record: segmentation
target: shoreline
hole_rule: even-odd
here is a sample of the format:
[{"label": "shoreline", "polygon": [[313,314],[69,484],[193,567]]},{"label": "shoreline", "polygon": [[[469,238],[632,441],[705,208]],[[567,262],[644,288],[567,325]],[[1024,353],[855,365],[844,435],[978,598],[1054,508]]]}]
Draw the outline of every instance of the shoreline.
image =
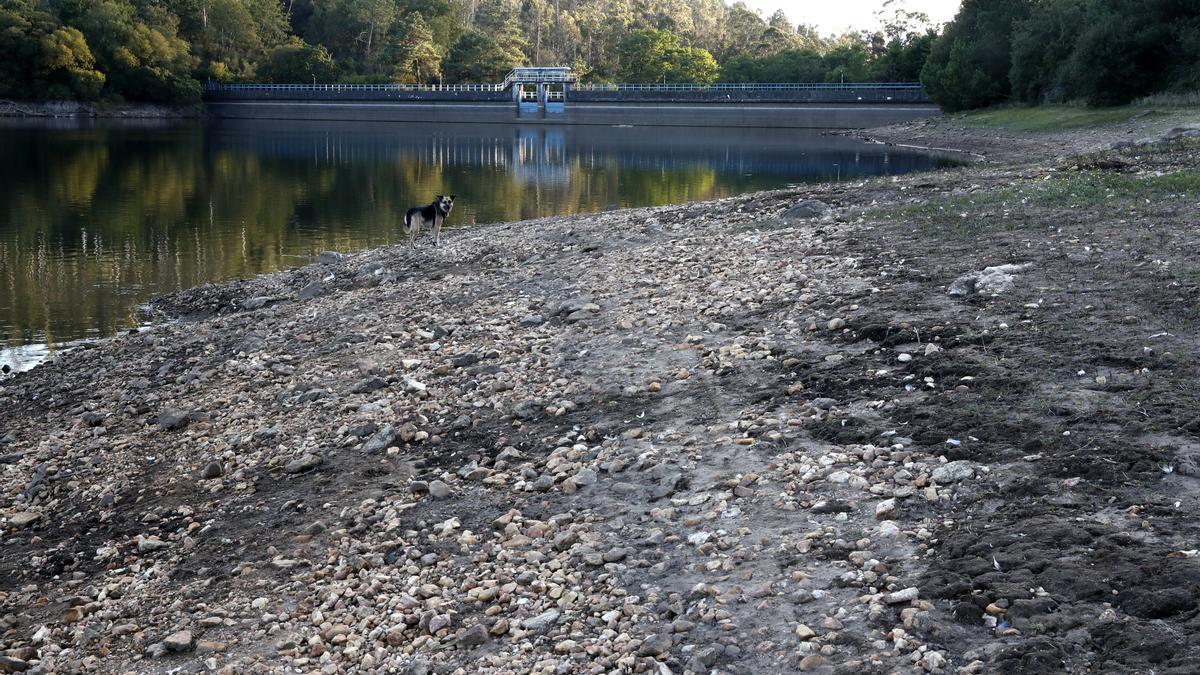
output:
[{"label": "shoreline", "polygon": [[138,103],[103,105],[72,101],[27,102],[7,100],[0,100],[0,118],[84,118],[107,119],[191,119],[204,117],[199,105],[195,109],[153,104]]},{"label": "shoreline", "polygon": [[970,125],[970,116],[931,118],[870,129],[850,131],[847,135],[864,141],[898,147],[921,149],[932,152],[954,152],[969,155],[986,162],[1005,164],[1043,161],[1050,159],[1106,151],[1121,147],[1130,147],[1166,139],[1182,128],[1200,128],[1200,116],[1193,109],[1168,108],[1158,110],[1148,109],[1139,113],[1130,112],[1130,118],[1124,122],[1072,129],[1020,132],[1007,129]]},{"label": "shoreline", "polygon": [[[593,671],[861,672],[874,670],[1084,672],[1102,663],[1129,670],[1185,667],[1191,657],[1185,636],[1200,565],[1185,555],[1200,502],[1190,494],[1187,384],[1200,375],[1188,246],[1200,186],[1192,184],[1200,144],[1186,139],[1065,160],[1028,151],[1020,161],[747,194],[713,201],[486,225],[450,232],[440,247],[374,249],[249,279],[179,291],[154,303],[180,319],[75,350],[0,384],[0,486],[6,527],[0,567],[10,582],[0,610],[11,617],[5,655],[41,671],[189,668],[518,672]],[[1129,644],[1156,644],[1154,659]]]}]

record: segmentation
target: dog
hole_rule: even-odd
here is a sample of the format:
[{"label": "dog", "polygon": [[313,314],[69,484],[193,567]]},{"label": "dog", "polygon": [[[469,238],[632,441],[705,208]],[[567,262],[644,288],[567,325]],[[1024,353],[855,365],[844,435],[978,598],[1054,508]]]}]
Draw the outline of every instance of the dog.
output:
[{"label": "dog", "polygon": [[404,233],[410,237],[410,247],[415,248],[415,240],[423,226],[431,226],[434,238],[434,246],[438,246],[440,239],[440,230],[446,219],[451,213],[456,195],[437,195],[432,203],[428,205],[409,208],[404,217]]}]

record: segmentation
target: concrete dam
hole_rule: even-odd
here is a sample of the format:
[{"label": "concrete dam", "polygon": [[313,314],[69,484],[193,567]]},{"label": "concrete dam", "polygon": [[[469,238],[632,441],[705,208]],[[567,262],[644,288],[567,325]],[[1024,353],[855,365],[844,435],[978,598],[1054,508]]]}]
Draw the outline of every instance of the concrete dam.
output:
[{"label": "concrete dam", "polygon": [[204,94],[205,111],[212,117],[239,119],[324,120],[363,122],[431,122],[465,124],[526,124],[632,126],[726,126],[730,127],[847,129],[886,125],[938,114],[919,83],[792,83],[770,84],[578,84],[567,68],[516,68],[499,84],[415,85],[379,84],[209,84]]}]

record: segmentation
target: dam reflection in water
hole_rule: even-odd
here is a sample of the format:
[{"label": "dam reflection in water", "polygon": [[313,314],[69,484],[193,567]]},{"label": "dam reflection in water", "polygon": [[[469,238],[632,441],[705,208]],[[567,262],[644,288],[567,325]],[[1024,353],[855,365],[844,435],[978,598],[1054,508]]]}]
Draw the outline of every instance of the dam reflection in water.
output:
[{"label": "dam reflection in water", "polygon": [[707,199],[800,183],[923,170],[951,163],[951,159],[796,130],[431,125],[363,123],[245,122],[109,124],[11,121],[0,127],[0,364],[22,367],[38,361],[46,350],[76,340],[112,334],[140,324],[139,308],[156,293],[306,264],[323,250],[348,251],[399,242],[404,210],[444,192],[459,195],[451,226]]}]

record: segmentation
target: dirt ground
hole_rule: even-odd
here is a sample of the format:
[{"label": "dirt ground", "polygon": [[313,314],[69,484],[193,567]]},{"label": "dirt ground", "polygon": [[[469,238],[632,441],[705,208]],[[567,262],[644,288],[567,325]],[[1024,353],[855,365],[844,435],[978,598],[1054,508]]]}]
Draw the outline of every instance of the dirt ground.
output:
[{"label": "dirt ground", "polygon": [[[1026,121],[1032,127],[1046,129],[1020,131],[987,123],[988,115],[956,115],[912,121],[885,127],[849,132],[854,136],[873,141],[910,147],[961,151],[981,163],[1021,164],[1154,142],[1197,127],[1200,123],[1200,116],[1194,108],[1128,109],[1125,121],[1075,125],[1089,118],[1077,109],[1066,109],[1067,113],[1056,118],[1052,112]],[[1020,108],[1009,116],[1020,120]],[[1115,114],[1106,109],[1102,116]],[[1058,124],[1068,128],[1054,128]]]},{"label": "dirt ground", "polygon": [[[1022,136],[970,146],[961,130],[930,124],[921,141],[980,152],[1019,145],[1026,150],[954,170],[750,195],[704,203],[482,227],[449,233],[440,249],[380,249],[241,282],[189,290],[157,303],[180,320],[73,352],[0,383],[0,492],[6,525],[0,556],[0,670],[38,672],[579,672],[716,673],[860,672],[1189,673],[1200,671],[1200,258],[1200,141],[1186,136],[1111,149],[1129,134],[1110,130],[1109,149],[1091,152],[1103,131],[1057,140]],[[809,215],[791,211],[803,198],[824,203]]]}]

